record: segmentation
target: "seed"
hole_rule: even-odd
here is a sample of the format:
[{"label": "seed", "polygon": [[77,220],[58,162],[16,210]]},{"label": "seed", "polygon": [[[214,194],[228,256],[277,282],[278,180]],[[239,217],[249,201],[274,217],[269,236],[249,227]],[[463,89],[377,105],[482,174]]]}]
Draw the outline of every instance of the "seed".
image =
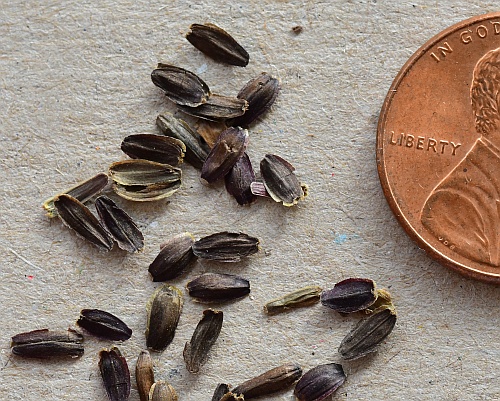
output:
[{"label": "seed", "polygon": [[225,185],[226,189],[236,200],[241,205],[251,204],[255,199],[255,195],[251,192],[251,185],[255,180],[255,174],[250,160],[245,151],[232,167],[228,174],[225,175]]},{"label": "seed", "polygon": [[292,292],[267,303],[264,307],[264,312],[270,315],[276,314],[287,310],[291,308],[298,308],[312,305],[318,302],[320,298],[321,288],[317,286],[308,286]]},{"label": "seed", "polygon": [[199,24],[192,24],[186,38],[191,44],[203,53],[217,62],[244,67],[249,63],[249,56],[246,50],[240,45],[224,30],[213,24],[208,23],[203,25]]},{"label": "seed", "polygon": [[129,215],[115,204],[111,199],[103,195],[97,198],[95,202],[95,206],[101,221],[106,230],[109,232],[120,248],[131,253],[137,253],[142,251],[144,247],[144,238],[142,233]]},{"label": "seed", "polygon": [[194,259],[194,255],[191,247],[194,242],[194,237],[189,233],[182,233],[170,239],[162,245],[161,250],[149,267],[149,272],[152,277],[154,282],[171,280],[179,276]]},{"label": "seed", "polygon": [[54,201],[60,194],[67,194],[84,203],[94,196],[101,192],[105,188],[108,183],[108,176],[104,173],[99,173],[93,177],[80,183],[73,187],[45,200],[42,206],[47,212],[47,216],[51,218],[56,217],[58,213],[54,205]]},{"label": "seed", "polygon": [[113,188],[118,195],[126,199],[134,201],[153,201],[163,199],[173,194],[180,188],[181,184],[182,173],[180,169],[168,165],[140,159],[136,159],[117,162],[110,165],[109,169],[109,173],[114,183]]},{"label": "seed", "polygon": [[180,316],[183,304],[182,293],[178,288],[165,284],[157,289],[153,294],[148,303],[148,315],[146,333],[146,341],[147,347],[155,351],[163,351],[173,340]]},{"label": "seed", "polygon": [[164,381],[161,380],[154,383],[151,387],[149,395],[149,401],[178,401],[178,396],[174,389],[171,385]]},{"label": "seed", "polygon": [[69,328],[67,332],[63,331],[51,331],[47,329],[42,329],[18,334],[12,337],[12,353],[19,356],[31,358],[44,358],[70,356],[71,357],[78,357],[82,356],[84,352],[83,341],[83,336],[74,330]]},{"label": "seed", "polygon": [[246,100],[233,97],[222,96],[214,94],[212,94],[205,103],[196,107],[178,106],[179,110],[187,114],[197,117],[212,121],[218,121],[242,116],[246,111],[248,107],[248,104]]},{"label": "seed", "polygon": [[266,197],[270,197],[269,193],[267,191],[265,186],[263,182],[257,181],[255,181],[251,183],[250,188],[252,193],[256,196]]},{"label": "seed", "polygon": [[321,304],[342,313],[351,313],[363,310],[372,305],[376,300],[376,291],[375,284],[371,279],[357,278],[350,278],[336,283],[333,289],[323,291],[321,295]]},{"label": "seed", "polygon": [[195,126],[196,130],[199,134],[205,141],[209,148],[207,155],[210,150],[214,145],[221,133],[228,128],[223,121],[211,121],[203,119],[198,119],[194,126]]},{"label": "seed", "polygon": [[201,178],[210,183],[214,182],[222,178],[227,174],[238,159],[245,150],[248,143],[248,131],[237,127],[230,127],[221,133],[204,163],[201,172]]},{"label": "seed", "polygon": [[182,68],[170,65],[160,63],[151,75],[151,79],[156,86],[162,89],[170,100],[179,105],[194,107],[206,102],[210,94],[209,86],[195,74]]},{"label": "seed", "polygon": [[220,302],[242,297],[246,295],[250,292],[250,286],[249,281],[241,277],[227,274],[210,273],[206,273],[189,282],[188,282],[186,286],[190,296],[196,298],[201,302]]},{"label": "seed", "polygon": [[277,202],[282,202],[284,206],[292,206],[305,197],[306,193],[303,186],[299,182],[293,171],[295,170],[291,164],[277,155],[267,154],[260,164],[260,170],[265,187],[270,196]]},{"label": "seed", "polygon": [[121,354],[117,347],[113,347],[109,350],[104,349],[99,352],[99,367],[104,386],[108,396],[111,401],[126,401],[130,394],[131,385],[129,369],[125,358]]},{"label": "seed", "polygon": [[292,27],[292,31],[297,35],[303,32],[303,27],[299,25]]},{"label": "seed", "polygon": [[306,372],[297,383],[294,392],[295,395],[299,401],[319,401],[325,399],[336,391],[345,381],[346,377],[342,367],[340,364],[331,363],[329,364],[320,365]]},{"label": "seed", "polygon": [[196,168],[201,169],[210,151],[209,147],[201,136],[184,121],[175,117],[170,113],[166,113],[163,115],[159,115],[156,120],[156,123],[162,134],[178,139],[184,143],[186,147],[185,159]]},{"label": "seed", "polygon": [[215,390],[211,401],[221,401],[221,400],[226,393],[229,393],[229,387],[227,384],[223,383],[219,383],[216,388]]},{"label": "seed", "polygon": [[243,115],[227,122],[229,125],[246,127],[269,109],[275,101],[278,95],[280,88],[278,80],[266,73],[261,73],[259,76],[249,81],[240,91],[237,96],[239,99],[245,99],[248,103],[248,109]]},{"label": "seed", "polygon": [[155,382],[154,377],[153,365],[151,357],[149,351],[143,350],[139,355],[136,365],[136,369],[135,374],[136,379],[137,387],[141,401],[148,401],[150,389]]},{"label": "seed", "polygon": [[66,194],[61,194],[55,199],[54,204],[60,218],[65,225],[76,232],[79,236],[88,241],[100,249],[106,251],[112,250],[113,245],[113,241],[107,232],[96,218],[85,205],[71,196]]},{"label": "seed", "polygon": [[287,389],[289,387],[302,376],[302,370],[299,365],[292,363],[288,363],[272,369],[243,383],[231,390],[234,394],[242,394],[245,400],[252,398],[263,396]]},{"label": "seed", "polygon": [[121,144],[122,151],[130,157],[136,159],[143,159],[173,166],[177,166],[182,163],[186,151],[186,147],[182,141],[178,139],[169,136],[149,134],[136,134],[134,135],[130,135],[124,138]]},{"label": "seed", "polygon": [[258,252],[259,248],[259,240],[256,238],[243,233],[220,232],[201,238],[192,245],[193,253],[198,257],[205,259],[216,260],[222,262],[239,262],[241,258],[246,257]]},{"label": "seed", "polygon": [[96,309],[83,309],[80,313],[80,317],[77,323],[78,325],[94,335],[116,341],[123,341],[129,339],[132,334],[132,330],[120,319],[110,313]]},{"label": "seed", "polygon": [[396,312],[394,308],[388,307],[383,307],[362,320],[348,333],[339,346],[338,351],[344,360],[351,360],[356,359],[374,351],[377,345],[381,343],[392,331],[396,322]]},{"label": "seed", "polygon": [[221,331],[223,320],[223,312],[218,310],[208,309],[203,311],[203,315],[194,332],[190,341],[186,342],[183,353],[184,361],[189,372],[194,373],[198,373],[201,366],[207,361],[209,351],[215,343]]}]

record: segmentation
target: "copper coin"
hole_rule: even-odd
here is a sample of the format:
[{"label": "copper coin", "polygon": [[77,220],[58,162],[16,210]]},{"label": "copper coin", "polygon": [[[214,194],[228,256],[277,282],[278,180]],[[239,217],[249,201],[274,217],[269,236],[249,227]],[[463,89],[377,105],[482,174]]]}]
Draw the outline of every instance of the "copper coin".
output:
[{"label": "copper coin", "polygon": [[396,217],[410,236],[435,259],[467,276],[489,282],[500,283],[500,13],[492,13],[465,20],[445,30],[427,42],[409,59],[395,79],[384,102],[379,121],[377,139],[377,160],[379,175],[385,195]]}]

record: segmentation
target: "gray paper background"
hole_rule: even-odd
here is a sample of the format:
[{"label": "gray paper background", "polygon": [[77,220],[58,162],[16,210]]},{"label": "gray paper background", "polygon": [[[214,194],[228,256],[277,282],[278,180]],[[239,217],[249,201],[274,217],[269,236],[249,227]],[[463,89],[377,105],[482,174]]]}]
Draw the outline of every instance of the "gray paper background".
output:
[{"label": "gray paper background", "polygon": [[[0,174],[3,184],[0,193],[0,399],[18,400],[106,400],[97,366],[99,350],[112,342],[86,336],[86,355],[75,361],[34,361],[11,357],[10,337],[16,333],[43,328],[64,329],[73,326],[82,308],[100,308],[116,314],[133,328],[133,337],[119,346],[130,365],[133,383],[130,400],[139,400],[134,378],[135,360],[145,345],[146,301],[159,284],[151,282],[147,269],[164,239],[188,230],[198,238],[221,230],[242,231],[260,237],[263,251],[240,264],[197,263],[191,271],[173,283],[181,287],[196,275],[209,271],[237,273],[251,280],[251,296],[220,307],[226,315],[222,332],[199,376],[188,374],[181,354],[205,307],[186,298],[175,340],[165,352],[154,355],[156,378],[170,381],[182,400],[209,400],[218,381],[235,384],[287,361],[296,361],[306,370],[323,363],[338,362],[337,346],[359,317],[343,317],[319,305],[274,317],[264,316],[261,308],[269,299],[310,283],[328,288],[344,277],[369,277],[392,292],[398,311],[397,327],[375,354],[343,365],[349,378],[332,399],[336,400],[491,400],[500,398],[499,288],[464,278],[434,262],[408,238],[387,206],[376,171],[375,143],[378,114],[391,82],[405,62],[422,44],[448,26],[472,16],[496,10],[494,2],[472,1],[278,1],[240,2],[54,1],[4,1],[0,2]],[[280,79],[283,88],[275,105],[262,121],[251,128],[248,152],[255,166],[266,153],[277,153],[294,163],[298,178],[309,185],[310,196],[290,210],[263,198],[249,207],[239,207],[221,185],[203,186],[195,169],[185,163],[183,188],[167,201],[139,205],[113,197],[134,217],[147,239],[144,253],[132,256],[116,249],[104,255],[66,229],[57,219],[50,221],[39,206],[44,199],[103,170],[112,162],[126,158],[118,148],[123,137],[133,133],[156,132],[155,116],[174,107],[150,81],[150,72],[158,62],[168,62],[197,72],[217,94],[235,95],[243,84],[264,70]],[[183,39],[191,23],[213,22],[230,32],[249,51],[251,61],[247,68],[230,67],[212,62]],[[293,400],[292,390],[269,399]],[[297,24],[305,28],[299,36],[290,31]]]}]

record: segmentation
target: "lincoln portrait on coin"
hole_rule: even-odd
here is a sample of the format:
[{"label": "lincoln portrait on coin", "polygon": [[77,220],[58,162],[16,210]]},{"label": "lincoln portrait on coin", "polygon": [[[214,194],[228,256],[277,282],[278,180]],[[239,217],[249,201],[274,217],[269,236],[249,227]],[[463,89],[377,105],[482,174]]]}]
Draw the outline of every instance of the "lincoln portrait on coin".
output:
[{"label": "lincoln portrait on coin", "polygon": [[436,186],[427,199],[421,212],[421,221],[424,227],[443,243],[459,254],[473,261],[500,267],[500,47],[486,53],[477,63],[474,69],[470,92],[472,109],[475,122],[475,127],[480,136],[461,162]]}]

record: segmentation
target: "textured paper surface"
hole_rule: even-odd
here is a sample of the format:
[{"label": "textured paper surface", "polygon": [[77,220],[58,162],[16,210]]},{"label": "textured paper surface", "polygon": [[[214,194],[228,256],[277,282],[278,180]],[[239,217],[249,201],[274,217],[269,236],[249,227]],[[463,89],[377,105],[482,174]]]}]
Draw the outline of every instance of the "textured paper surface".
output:
[{"label": "textured paper surface", "polygon": [[[260,237],[263,251],[240,264],[197,263],[192,271],[173,283],[181,287],[190,279],[205,271],[237,273],[251,280],[251,296],[220,307],[226,315],[222,331],[209,360],[196,377],[186,372],[181,353],[205,307],[187,298],[174,341],[164,353],[154,354],[156,379],[166,379],[176,388],[181,400],[210,399],[217,382],[235,384],[287,361],[297,362],[307,370],[319,364],[340,361],[335,349],[358,317],[342,317],[320,306],[268,318],[261,312],[265,302],[285,292],[308,284],[328,287],[347,277],[369,277],[392,292],[400,315],[396,328],[376,354],[344,365],[348,378],[333,400],[491,400],[500,398],[499,288],[467,279],[435,263],[406,236],[386,204],[376,172],[375,140],[378,115],[389,86],[404,63],[425,41],[445,28],[472,16],[496,10],[497,3],[474,1],[439,2],[337,1],[184,2],[108,1],[41,1],[13,2],[3,0],[0,15],[0,173],[2,177],[0,231],[0,398],[12,400],[102,400],[106,398],[97,367],[97,352],[112,343],[86,336],[86,355],[75,361],[34,361],[11,357],[10,337],[16,333],[41,328],[65,329],[74,325],[82,308],[102,308],[122,318],[134,331],[132,338],[119,346],[134,372],[136,358],[145,344],[146,301],[158,285],[151,282],[147,269],[165,239],[188,230],[198,238],[220,230],[242,231]],[[156,132],[155,117],[173,107],[150,81],[150,72],[157,62],[168,62],[198,73],[216,93],[230,95],[263,70],[279,78],[283,88],[273,109],[252,130],[248,153],[255,166],[266,153],[277,153],[294,163],[298,178],[309,185],[310,197],[291,210],[264,199],[249,207],[239,207],[220,185],[202,186],[197,170],[185,164],[183,188],[167,201],[140,205],[114,198],[136,219],[146,238],[145,252],[135,256],[116,250],[104,255],[75,236],[57,220],[46,219],[40,205],[45,198],[103,170],[112,162],[126,158],[118,148],[123,137],[133,133]],[[211,61],[190,45],[183,37],[193,22],[213,22],[230,32],[251,54],[247,68],[229,67]],[[291,390],[270,399],[293,400]],[[290,28],[302,24],[304,31],[296,36]],[[130,400],[139,400],[134,381]]]}]

